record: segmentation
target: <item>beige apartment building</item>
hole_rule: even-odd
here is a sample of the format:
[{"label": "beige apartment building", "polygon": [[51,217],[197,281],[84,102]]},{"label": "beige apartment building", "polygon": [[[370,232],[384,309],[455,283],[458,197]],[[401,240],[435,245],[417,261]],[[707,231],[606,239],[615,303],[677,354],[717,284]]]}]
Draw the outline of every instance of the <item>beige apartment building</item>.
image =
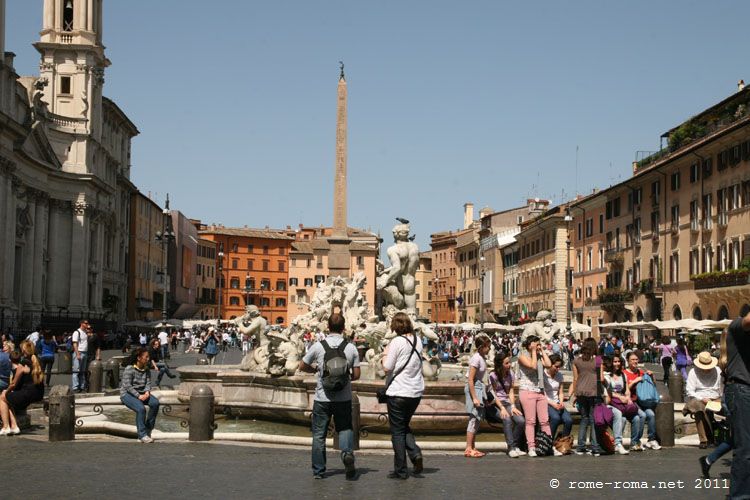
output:
[{"label": "beige apartment building", "polygon": [[558,206],[549,210],[542,215],[522,224],[521,232],[516,236],[519,250],[517,273],[519,287],[517,295],[518,307],[524,309],[532,318],[542,309],[550,310],[558,321],[565,321],[567,317],[567,300],[568,294],[566,278],[566,270],[568,265],[567,236],[568,230],[564,207]]},{"label": "beige apartment building", "polygon": [[128,288],[127,299],[127,319],[148,321],[161,318],[163,291],[162,273],[165,265],[165,251],[159,242],[155,240],[156,233],[164,230],[165,222],[165,216],[161,207],[146,195],[137,191],[131,194],[130,205],[130,227]]},{"label": "beige apartment building", "polygon": [[[290,320],[309,311],[307,305],[311,301],[318,283],[325,282],[329,276],[328,257],[330,246],[326,238],[332,234],[332,228],[312,228],[301,226],[296,230],[287,229],[287,234],[295,238],[290,251],[288,301],[287,315]],[[370,232],[349,227],[351,260],[350,267],[352,275],[362,271],[366,278],[363,294],[368,303],[370,311],[374,313],[375,303],[376,260],[379,254],[380,240],[378,236]]]},{"label": "beige apartment building", "polygon": [[480,315],[480,287],[481,283],[479,241],[479,230],[478,225],[473,225],[456,238],[456,267],[457,277],[456,281],[457,301],[455,322],[459,323],[464,322],[474,323],[479,321]]},{"label": "beige apartment building", "polygon": [[415,276],[416,288],[416,301],[417,317],[430,320],[432,312],[432,259],[431,252],[421,252],[419,258],[419,265]]},{"label": "beige apartment building", "polygon": [[[669,145],[634,164],[632,178],[601,193],[606,198],[605,217],[607,250],[615,250],[618,259],[609,259],[608,287],[633,291],[633,302],[622,301],[626,312],[632,306],[632,319],[722,319],[735,317],[750,309],[750,288],[747,269],[750,256],[750,112],[750,89],[743,89],[662,135]],[[620,248],[624,271],[619,271]]]},{"label": "beige apartment building", "polygon": [[[611,288],[607,286],[608,265],[612,269],[622,273],[623,261],[622,247],[615,243],[617,239],[611,240],[608,248],[606,239],[605,212],[606,198],[596,192],[588,196],[582,197],[569,204],[568,212],[572,218],[569,226],[569,237],[571,244],[572,291],[571,289],[572,317],[575,321],[592,327],[592,335],[597,338],[599,334],[598,325],[625,311],[624,306],[620,303],[624,293],[627,297],[628,291]],[[609,318],[604,311],[611,312]]]},{"label": "beige apartment building", "polygon": [[544,212],[550,203],[546,200],[530,199],[525,206],[510,209],[497,212],[485,209],[480,214],[479,242],[480,252],[480,282],[481,289],[480,298],[482,302],[480,316],[485,321],[495,321],[505,323],[509,322],[509,309],[504,299],[505,271],[503,251],[507,246],[515,243],[515,237],[520,231],[520,225],[530,218]]},{"label": "beige apartment building", "polygon": [[200,307],[197,316],[201,319],[210,319],[218,317],[218,306],[216,289],[217,281],[216,269],[217,265],[217,246],[215,241],[200,238],[198,239],[196,273],[196,302]]}]

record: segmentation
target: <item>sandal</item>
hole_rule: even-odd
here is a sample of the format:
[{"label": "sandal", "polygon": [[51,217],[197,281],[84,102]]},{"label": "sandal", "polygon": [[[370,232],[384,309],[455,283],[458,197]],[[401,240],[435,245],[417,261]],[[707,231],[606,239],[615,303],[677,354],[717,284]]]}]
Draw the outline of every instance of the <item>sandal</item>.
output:
[{"label": "sandal", "polygon": [[480,458],[486,455],[485,453],[480,451],[476,449],[472,449],[470,450],[465,450],[465,454],[464,452],[465,457],[474,458]]}]

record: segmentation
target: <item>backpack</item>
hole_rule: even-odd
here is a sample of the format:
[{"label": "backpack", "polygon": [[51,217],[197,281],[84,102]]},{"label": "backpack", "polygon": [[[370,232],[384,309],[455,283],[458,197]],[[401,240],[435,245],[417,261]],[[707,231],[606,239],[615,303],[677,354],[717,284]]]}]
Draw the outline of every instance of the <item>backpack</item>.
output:
[{"label": "backpack", "polygon": [[345,388],[350,379],[350,375],[349,364],[344,352],[346,346],[348,343],[345,339],[335,348],[330,347],[326,340],[322,340],[321,344],[325,350],[323,372],[321,379],[323,389],[327,392],[338,392]]},{"label": "backpack", "polygon": [[655,409],[660,399],[656,386],[651,378],[648,374],[644,373],[642,381],[636,385],[637,404],[644,409]]}]

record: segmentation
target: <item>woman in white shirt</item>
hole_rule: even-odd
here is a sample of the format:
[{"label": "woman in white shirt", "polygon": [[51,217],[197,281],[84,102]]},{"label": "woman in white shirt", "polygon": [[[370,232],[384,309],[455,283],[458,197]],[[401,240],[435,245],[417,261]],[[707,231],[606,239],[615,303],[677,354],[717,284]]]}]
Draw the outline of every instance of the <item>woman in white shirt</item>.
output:
[{"label": "woman in white shirt", "polygon": [[424,391],[421,356],[422,344],[416,336],[410,318],[404,313],[398,312],[392,319],[391,328],[397,335],[386,348],[382,366],[388,374],[389,384],[386,391],[389,422],[394,452],[394,470],[388,477],[392,479],[406,479],[408,475],[406,457],[407,453],[414,466],[414,475],[423,471],[423,459],[421,450],[416,443],[409,425],[412,417],[418,406]]}]

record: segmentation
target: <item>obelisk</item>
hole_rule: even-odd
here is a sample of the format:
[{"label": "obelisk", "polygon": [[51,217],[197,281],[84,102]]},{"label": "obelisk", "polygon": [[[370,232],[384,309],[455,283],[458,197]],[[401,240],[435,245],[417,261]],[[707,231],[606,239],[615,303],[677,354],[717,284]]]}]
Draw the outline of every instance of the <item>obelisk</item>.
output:
[{"label": "obelisk", "polygon": [[348,236],[347,213],[347,89],[344,71],[344,63],[340,62],[340,75],[337,92],[337,119],[335,165],[334,192],[334,215],[332,236],[328,238],[329,247],[328,262],[329,276],[350,277],[351,261],[350,245],[351,241]]}]

